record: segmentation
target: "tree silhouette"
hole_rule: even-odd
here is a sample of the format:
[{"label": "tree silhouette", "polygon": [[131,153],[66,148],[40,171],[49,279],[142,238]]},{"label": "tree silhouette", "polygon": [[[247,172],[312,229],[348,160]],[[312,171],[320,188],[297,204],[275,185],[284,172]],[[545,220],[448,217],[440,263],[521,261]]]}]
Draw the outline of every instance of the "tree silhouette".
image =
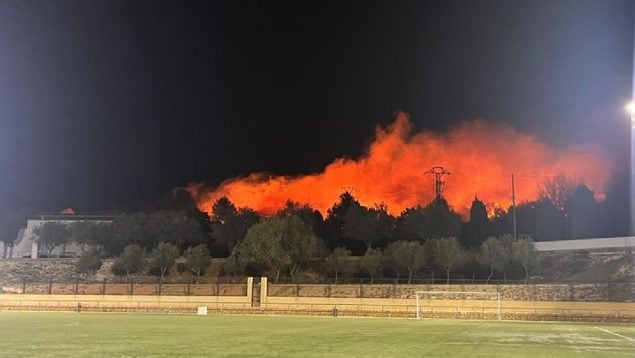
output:
[{"label": "tree silhouette", "polygon": [[463,225],[461,235],[461,242],[464,247],[470,249],[478,249],[488,236],[491,235],[491,224],[487,215],[487,211],[484,203],[477,198],[475,198],[470,209],[470,221]]},{"label": "tree silhouette", "polygon": [[445,237],[458,237],[461,229],[461,219],[459,215],[451,209],[447,202],[444,198],[439,198],[432,202],[423,209],[423,216],[426,230],[424,234],[427,239]]},{"label": "tree silhouette", "polygon": [[403,211],[396,221],[395,236],[395,240],[418,241],[422,243],[427,239],[429,234],[424,215],[423,208],[419,207],[414,208],[409,208]]},{"label": "tree silhouette", "polygon": [[573,194],[577,186],[581,183],[580,179],[569,177],[564,174],[560,174],[552,177],[547,177],[539,186],[540,196],[547,199],[552,203],[554,207],[560,210],[564,210],[566,204]]},{"label": "tree silhouette", "polygon": [[327,246],[332,249],[336,247],[345,247],[357,252],[355,243],[345,238],[344,227],[345,222],[344,218],[351,205],[359,205],[356,199],[348,192],[345,192],[339,196],[339,201],[328,210],[328,214],[324,224],[325,226],[325,235],[323,238]]},{"label": "tree silhouette", "polygon": [[594,198],[594,193],[584,185],[581,184],[575,189],[573,194],[567,202],[565,206],[567,232],[569,233],[568,238],[583,238],[596,237],[601,234],[600,230],[601,226],[599,205]]},{"label": "tree silhouette", "polygon": [[378,206],[374,208],[369,208],[356,204],[352,204],[344,217],[344,231],[347,238],[364,242],[367,251],[372,249],[373,244],[376,244],[389,241],[392,235],[394,224],[394,218],[388,214],[385,206]]},{"label": "tree silhouette", "polygon": [[226,252],[230,252],[245,236],[250,227],[260,221],[260,218],[254,210],[247,208],[237,209],[231,201],[226,197],[222,197],[213,204],[211,216],[212,237],[220,242]]}]

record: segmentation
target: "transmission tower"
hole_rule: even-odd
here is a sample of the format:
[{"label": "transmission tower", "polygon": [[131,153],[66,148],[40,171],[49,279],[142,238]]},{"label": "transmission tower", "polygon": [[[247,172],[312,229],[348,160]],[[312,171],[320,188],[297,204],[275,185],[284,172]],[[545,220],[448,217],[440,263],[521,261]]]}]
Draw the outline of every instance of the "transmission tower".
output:
[{"label": "transmission tower", "polygon": [[434,175],[435,179],[435,200],[438,200],[442,198],[443,186],[445,182],[441,179],[445,175],[450,175],[451,173],[444,168],[439,166],[435,166],[426,172],[426,174],[429,174]]}]

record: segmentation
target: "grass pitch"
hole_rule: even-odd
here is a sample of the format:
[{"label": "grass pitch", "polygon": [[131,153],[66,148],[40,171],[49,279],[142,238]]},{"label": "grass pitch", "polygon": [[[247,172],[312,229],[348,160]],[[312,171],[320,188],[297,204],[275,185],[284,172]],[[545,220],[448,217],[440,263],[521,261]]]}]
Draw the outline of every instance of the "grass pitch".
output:
[{"label": "grass pitch", "polygon": [[265,316],[239,316],[235,315],[213,316],[85,313],[0,313],[0,357],[282,357],[555,357],[635,357],[635,327],[627,325],[596,324],[436,320]]}]

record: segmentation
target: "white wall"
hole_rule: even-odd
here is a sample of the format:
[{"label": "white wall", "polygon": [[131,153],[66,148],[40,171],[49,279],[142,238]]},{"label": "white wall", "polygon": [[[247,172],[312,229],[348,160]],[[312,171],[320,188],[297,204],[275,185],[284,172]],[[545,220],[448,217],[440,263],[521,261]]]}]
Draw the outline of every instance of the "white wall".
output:
[{"label": "white wall", "polygon": [[573,250],[596,249],[635,248],[635,237],[630,236],[628,237],[596,238],[592,239],[566,240],[535,242],[535,246],[538,251],[554,251]]},{"label": "white wall", "polygon": [[[15,243],[14,244],[13,252],[10,258],[21,258],[26,257],[37,258],[38,256],[47,255],[49,251],[44,248],[39,248],[36,241],[37,237],[34,233],[35,228],[47,222],[57,222],[66,224],[70,224],[84,221],[88,221],[97,223],[110,222],[110,220],[93,220],[89,219],[85,220],[77,220],[43,219],[28,219],[26,228],[22,229],[21,230]],[[52,252],[51,256],[58,257],[63,252],[70,252],[75,253],[78,257],[81,253],[81,248],[78,244],[70,243],[65,246],[67,247],[57,246]]]}]

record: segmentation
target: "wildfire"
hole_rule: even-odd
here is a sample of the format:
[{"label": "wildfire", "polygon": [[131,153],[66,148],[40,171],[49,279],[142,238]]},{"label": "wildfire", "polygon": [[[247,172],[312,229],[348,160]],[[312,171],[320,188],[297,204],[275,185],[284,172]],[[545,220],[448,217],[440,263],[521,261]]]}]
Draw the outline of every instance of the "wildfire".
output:
[{"label": "wildfire", "polygon": [[221,197],[226,196],[239,207],[250,207],[263,214],[270,215],[282,208],[287,200],[308,204],[326,215],[328,209],[336,202],[342,192],[348,191],[366,207],[381,203],[387,204],[390,213],[397,215],[406,208],[429,203],[435,196],[434,177],[424,173],[434,166],[443,166],[452,173],[445,176],[444,197],[459,212],[465,214],[476,196],[491,206],[506,208],[511,204],[511,174],[515,174],[517,201],[534,200],[539,196],[538,184],[546,177],[562,174],[583,179],[586,185],[597,193],[603,192],[612,168],[610,161],[603,157],[598,147],[590,143],[558,150],[543,143],[533,136],[519,133],[509,126],[478,120],[462,123],[444,132],[426,131],[412,134],[412,126],[407,114],[401,112],[390,126],[376,129],[376,137],[365,155],[355,160],[342,158],[336,159],[320,173],[296,177],[282,176],[270,176],[260,173],[254,173],[244,177],[228,179],[215,188],[199,184],[191,184],[187,187],[201,210],[209,211],[213,203]]}]

